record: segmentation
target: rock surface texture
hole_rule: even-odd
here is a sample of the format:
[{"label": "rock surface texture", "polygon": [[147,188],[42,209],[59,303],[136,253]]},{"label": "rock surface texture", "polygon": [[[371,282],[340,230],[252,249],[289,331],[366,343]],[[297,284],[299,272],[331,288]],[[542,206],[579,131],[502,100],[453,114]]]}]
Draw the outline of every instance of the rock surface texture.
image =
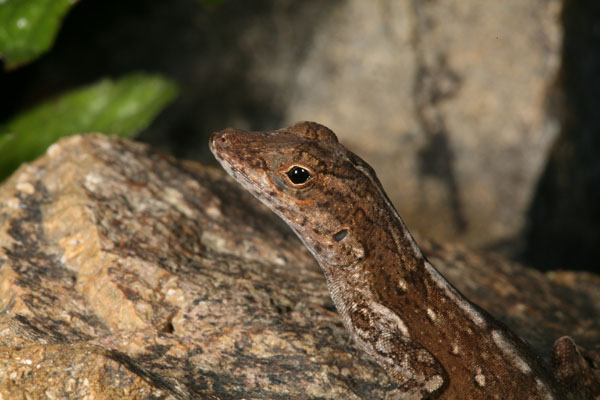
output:
[{"label": "rock surface texture", "polygon": [[[22,166],[0,189],[0,398],[181,399],[324,398],[374,399],[393,398],[395,385],[385,372],[349,341],[331,301],[322,274],[309,253],[289,229],[220,170],[167,157],[137,143],[96,135],[68,138],[52,146],[44,157],[29,165]],[[540,273],[492,256],[479,256],[457,247],[442,246],[418,240],[430,260],[463,293],[510,326],[547,358],[554,339],[571,334],[581,346],[600,353],[600,277],[586,273],[564,272]]]},{"label": "rock surface texture", "polygon": [[[377,170],[388,193],[409,225],[438,239],[457,240],[479,248],[496,247],[518,235],[523,228],[524,218],[549,148],[559,129],[557,118],[546,113],[548,94],[557,73],[560,57],[559,1],[508,1],[491,4],[461,0],[365,2],[360,0],[348,0],[340,4],[314,34],[313,42],[300,64],[286,118],[280,125],[306,119],[318,121],[340,133],[340,138],[350,150],[360,151],[367,162]],[[425,213],[433,218],[420,218]]]}]

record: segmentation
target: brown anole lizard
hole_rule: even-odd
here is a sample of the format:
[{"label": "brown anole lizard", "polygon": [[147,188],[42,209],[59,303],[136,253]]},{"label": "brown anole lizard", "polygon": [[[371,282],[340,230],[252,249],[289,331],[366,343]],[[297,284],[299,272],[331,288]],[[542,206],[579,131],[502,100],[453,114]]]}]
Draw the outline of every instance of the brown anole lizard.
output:
[{"label": "brown anole lizard", "polygon": [[560,339],[555,346],[554,369],[548,367],[524,341],[485,311],[469,301],[442,276],[425,258],[385,193],[372,168],[363,160],[340,144],[332,130],[313,122],[302,122],[287,128],[271,132],[250,132],[228,129],[213,134],[210,139],[210,149],[227,172],[249,191],[282,218],[295,232],[315,257],[324,272],[331,296],[346,328],[359,346],[376,360],[399,383],[402,397],[408,399],[444,398],[451,399],[593,399],[592,391],[580,383],[586,379],[577,379],[583,362],[573,341],[568,338]]}]

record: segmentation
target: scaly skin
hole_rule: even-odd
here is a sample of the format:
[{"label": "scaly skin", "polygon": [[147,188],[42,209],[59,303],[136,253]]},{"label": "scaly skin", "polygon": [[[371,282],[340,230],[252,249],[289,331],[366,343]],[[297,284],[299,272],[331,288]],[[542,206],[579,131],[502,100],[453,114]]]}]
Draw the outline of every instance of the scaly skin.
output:
[{"label": "scaly skin", "polygon": [[[212,135],[210,141],[211,150],[227,172],[289,224],[317,260],[325,275],[330,293],[346,327],[355,341],[397,380],[405,399],[439,398],[456,399],[558,399],[566,397],[544,363],[525,342],[486,312],[466,299],[425,258],[389,200],[371,167],[339,143],[334,133],[324,126],[311,122],[305,122],[273,132],[249,132],[227,129]],[[563,343],[571,352],[575,343]],[[573,398],[588,398],[576,393]]]}]

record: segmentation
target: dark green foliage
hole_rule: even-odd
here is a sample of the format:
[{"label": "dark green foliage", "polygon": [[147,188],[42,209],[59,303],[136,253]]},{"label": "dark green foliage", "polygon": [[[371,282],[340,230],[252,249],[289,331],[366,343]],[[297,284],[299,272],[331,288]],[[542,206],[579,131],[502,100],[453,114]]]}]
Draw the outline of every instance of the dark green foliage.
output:
[{"label": "dark green foliage", "polygon": [[31,160],[42,154],[48,146],[61,137],[79,133],[98,132],[128,137],[132,137],[148,126],[154,118],[176,95],[177,89],[173,83],[159,76],[142,74],[132,74],[117,80],[106,79],[90,86],[72,91],[55,100],[49,101],[33,109],[19,115],[0,126],[0,180],[4,179],[23,162]]}]

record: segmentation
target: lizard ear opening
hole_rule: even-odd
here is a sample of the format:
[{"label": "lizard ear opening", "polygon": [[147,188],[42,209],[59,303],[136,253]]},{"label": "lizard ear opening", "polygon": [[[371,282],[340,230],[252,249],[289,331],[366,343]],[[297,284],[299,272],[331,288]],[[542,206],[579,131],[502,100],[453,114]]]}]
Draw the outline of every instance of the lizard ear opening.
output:
[{"label": "lizard ear opening", "polygon": [[336,242],[340,242],[341,241],[348,235],[348,231],[347,229],[343,229],[336,233],[335,233],[333,237]]}]

